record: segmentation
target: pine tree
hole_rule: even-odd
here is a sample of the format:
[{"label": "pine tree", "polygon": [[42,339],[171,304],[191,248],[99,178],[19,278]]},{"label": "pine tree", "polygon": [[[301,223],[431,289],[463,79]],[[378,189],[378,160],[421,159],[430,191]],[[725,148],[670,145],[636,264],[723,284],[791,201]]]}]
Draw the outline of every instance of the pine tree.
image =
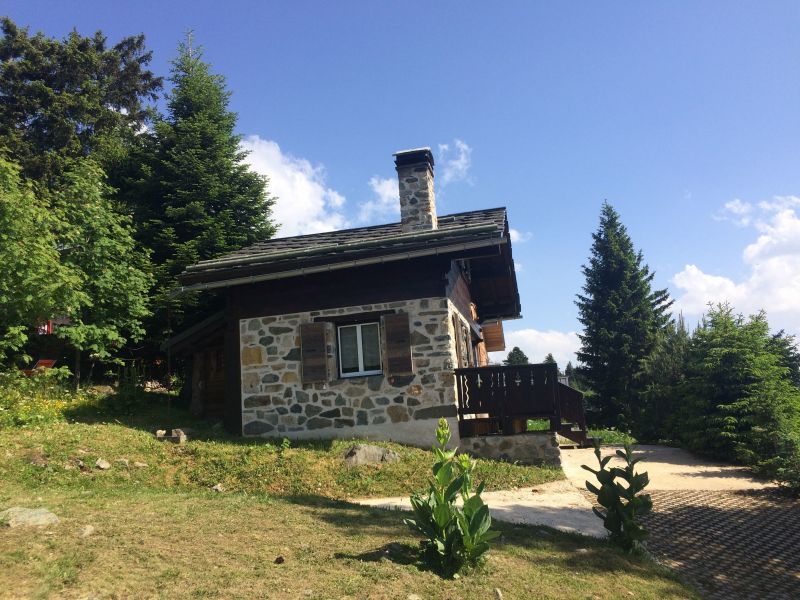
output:
[{"label": "pine tree", "polygon": [[556,361],[552,354],[553,353],[548,353],[545,358],[544,357],[543,363],[548,364],[556,364]]},{"label": "pine tree", "polygon": [[791,369],[783,365],[785,357],[770,335],[766,315],[762,312],[747,319],[734,313],[731,306],[723,304],[711,308],[692,337],[685,368],[685,383],[681,386],[680,405],[681,423],[676,428],[678,439],[692,449],[725,460],[748,464],[767,475],[785,481],[800,491],[800,473],[796,469],[800,464],[800,389],[792,381]]},{"label": "pine tree", "polygon": [[504,365],[525,365],[529,364],[529,359],[525,354],[519,347],[515,346],[509,353],[507,357],[503,362]]},{"label": "pine tree", "polygon": [[240,147],[241,136],[235,133],[237,115],[229,110],[230,92],[226,90],[224,77],[212,73],[210,64],[203,61],[202,50],[193,45],[191,34],[179,46],[177,58],[173,61],[170,81],[173,87],[168,97],[168,116],[156,124],[150,147],[154,153],[140,180],[141,195],[147,199],[136,211],[143,244],[152,249],[157,277],[155,300],[157,312],[154,325],[156,337],[166,332],[170,311],[173,327],[181,327],[181,321],[190,321],[203,307],[198,308],[196,299],[170,299],[169,293],[176,285],[176,277],[189,264],[219,255],[271,237],[276,230],[269,217],[274,200],[267,192],[267,179],[250,170],[244,160],[247,154]]},{"label": "pine tree", "polygon": [[146,50],[143,35],[127,37],[110,47],[100,31],[87,38],[74,31],[62,40],[50,38],[41,33],[32,35],[5,16],[0,22],[0,146],[6,147],[26,178],[46,191],[74,160],[91,156],[103,163],[103,156],[117,154],[134,134],[151,120],[154,111],[146,102],[155,100],[163,81],[146,68],[153,55]]},{"label": "pine tree", "polygon": [[580,363],[579,371],[589,387],[594,391],[601,425],[627,429],[631,420],[638,411],[636,407],[642,386],[639,378],[643,363],[653,350],[659,333],[670,320],[668,310],[671,305],[667,290],[652,290],[651,285],[654,275],[643,261],[643,253],[636,251],[628,234],[617,213],[606,201],[602,208],[599,228],[593,235],[593,243],[588,264],[582,268],[586,281],[576,301],[579,311],[579,320],[585,328],[580,336],[581,348],[577,355]]}]

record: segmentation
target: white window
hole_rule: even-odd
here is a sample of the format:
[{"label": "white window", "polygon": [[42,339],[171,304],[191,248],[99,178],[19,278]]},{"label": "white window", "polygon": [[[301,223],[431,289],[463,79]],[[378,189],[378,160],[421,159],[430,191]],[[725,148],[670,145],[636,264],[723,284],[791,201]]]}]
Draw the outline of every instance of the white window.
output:
[{"label": "white window", "polygon": [[380,328],[378,323],[362,323],[364,324],[344,325],[338,327],[339,368],[341,377],[348,377],[381,374],[381,357]]}]

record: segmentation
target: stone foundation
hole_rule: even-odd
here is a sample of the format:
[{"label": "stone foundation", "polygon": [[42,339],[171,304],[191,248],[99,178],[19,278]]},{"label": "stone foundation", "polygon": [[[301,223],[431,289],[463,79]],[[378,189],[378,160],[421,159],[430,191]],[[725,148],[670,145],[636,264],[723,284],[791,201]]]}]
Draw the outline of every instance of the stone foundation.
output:
[{"label": "stone foundation", "polygon": [[460,449],[476,457],[514,462],[526,465],[545,465],[561,467],[561,456],[557,436],[554,432],[528,432],[526,433],[506,436],[500,435],[461,438]]},{"label": "stone foundation", "polygon": [[[324,438],[361,438],[396,441],[429,448],[434,442],[436,423],[439,417],[447,417],[453,432],[453,445],[458,444],[455,378],[453,371],[456,359],[451,315],[458,312],[448,298],[427,298],[418,300],[391,302],[240,320],[240,331],[243,434],[247,436],[284,437],[295,439]],[[327,383],[302,384],[299,325],[320,318],[388,310],[408,313],[410,322],[413,375],[388,377],[382,374],[362,377],[338,378],[335,373]]]}]

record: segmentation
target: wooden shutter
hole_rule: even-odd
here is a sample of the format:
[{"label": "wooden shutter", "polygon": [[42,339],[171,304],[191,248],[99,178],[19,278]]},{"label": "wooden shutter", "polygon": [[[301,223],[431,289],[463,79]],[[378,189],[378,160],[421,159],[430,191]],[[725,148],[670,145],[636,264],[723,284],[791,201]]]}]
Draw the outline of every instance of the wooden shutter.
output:
[{"label": "wooden shutter", "polygon": [[315,323],[304,323],[300,325],[301,346],[302,384],[328,382],[328,363],[326,351],[326,336],[327,324],[322,322]]},{"label": "wooden shutter", "polygon": [[403,375],[412,374],[413,370],[411,351],[409,317],[407,313],[399,313],[382,316],[386,346],[386,369],[387,375]]}]

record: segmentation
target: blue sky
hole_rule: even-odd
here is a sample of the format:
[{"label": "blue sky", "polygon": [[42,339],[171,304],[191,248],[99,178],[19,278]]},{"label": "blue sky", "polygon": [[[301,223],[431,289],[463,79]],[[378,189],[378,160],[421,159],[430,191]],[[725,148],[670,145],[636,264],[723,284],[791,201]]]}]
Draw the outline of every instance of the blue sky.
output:
[{"label": "blue sky", "polygon": [[525,319],[506,323],[508,343],[521,345],[535,360],[552,350],[563,363],[577,346],[575,297],[603,199],[615,205],[635,242],[656,274],[656,285],[669,288],[690,321],[697,319],[707,301],[729,299],[744,313],[766,308],[774,326],[800,333],[800,40],[800,5],[796,2],[502,2],[393,2],[38,2],[4,2],[1,10],[20,24],[61,38],[73,27],[86,35],[100,28],[112,40],[143,31],[154,54],[153,70],[166,74],[179,39],[191,28],[216,71],[226,76],[253,165],[272,177],[286,233],[395,220],[393,150],[429,145],[437,154],[437,201],[439,214],[505,205],[518,238],[514,248]]}]

